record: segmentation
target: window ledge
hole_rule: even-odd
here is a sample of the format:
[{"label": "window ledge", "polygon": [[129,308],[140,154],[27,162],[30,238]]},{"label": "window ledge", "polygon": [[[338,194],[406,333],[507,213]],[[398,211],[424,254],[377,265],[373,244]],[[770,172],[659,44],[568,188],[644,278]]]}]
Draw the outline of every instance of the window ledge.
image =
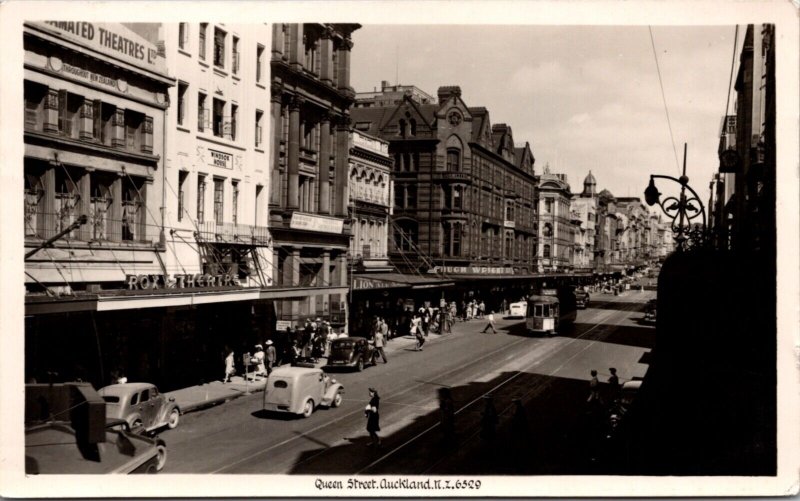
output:
[{"label": "window ledge", "polygon": [[191,130],[179,124],[175,127],[182,132],[191,133]]},{"label": "window ledge", "polygon": [[256,86],[264,90],[266,90],[266,86],[262,83],[260,82],[256,82]]},{"label": "window ledge", "polygon": [[226,77],[230,74],[221,67],[215,65],[213,69],[214,73],[217,75],[221,76]]},{"label": "window ledge", "polygon": [[204,68],[208,68],[210,67],[208,63],[204,60],[206,59],[198,58],[198,61],[200,65],[206,67]]},{"label": "window ledge", "polygon": [[232,79],[236,80],[237,81],[241,81],[241,76],[239,74],[235,73],[231,75]]},{"label": "window ledge", "polygon": [[185,50],[186,49],[178,48],[178,52],[183,55],[191,58],[192,56],[192,54]]},{"label": "window ledge", "polygon": [[261,148],[257,147],[254,147],[254,150],[257,152],[261,153],[265,153],[265,150]]}]

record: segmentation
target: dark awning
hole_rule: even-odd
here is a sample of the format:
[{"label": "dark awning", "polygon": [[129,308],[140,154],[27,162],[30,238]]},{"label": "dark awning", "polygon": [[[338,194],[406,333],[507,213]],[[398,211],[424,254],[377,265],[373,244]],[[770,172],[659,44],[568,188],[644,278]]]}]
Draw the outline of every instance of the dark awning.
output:
[{"label": "dark awning", "polygon": [[453,280],[443,279],[436,277],[431,277],[416,275],[411,275],[400,273],[358,273],[353,275],[352,280],[352,288],[354,292],[378,289],[403,288],[419,289],[445,287],[450,287],[454,285]]}]

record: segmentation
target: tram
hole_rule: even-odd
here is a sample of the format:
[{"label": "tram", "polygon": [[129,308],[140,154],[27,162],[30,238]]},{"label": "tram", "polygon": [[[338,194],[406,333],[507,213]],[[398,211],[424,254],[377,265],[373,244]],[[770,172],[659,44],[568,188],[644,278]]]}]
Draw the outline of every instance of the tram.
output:
[{"label": "tram", "polygon": [[560,287],[556,289],[542,289],[539,294],[531,295],[527,299],[526,327],[529,334],[556,336],[560,328],[573,323],[577,316],[577,303],[574,291],[571,287]]}]

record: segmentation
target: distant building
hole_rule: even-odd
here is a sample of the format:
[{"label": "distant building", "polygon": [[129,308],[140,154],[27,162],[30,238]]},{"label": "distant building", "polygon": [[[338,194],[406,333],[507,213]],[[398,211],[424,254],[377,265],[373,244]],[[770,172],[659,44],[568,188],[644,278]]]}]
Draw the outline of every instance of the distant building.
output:
[{"label": "distant building", "polygon": [[412,85],[391,85],[386,81],[381,81],[381,91],[365,92],[358,92],[356,95],[356,101],[354,107],[359,108],[382,107],[390,107],[399,104],[406,96],[414,102],[421,105],[436,104],[436,97],[433,96]]},{"label": "distant building", "polygon": [[539,235],[537,259],[537,267],[540,272],[553,272],[568,271],[573,262],[574,244],[574,235],[575,229],[570,211],[570,202],[572,195],[565,174],[550,173],[549,166],[545,166],[544,172],[539,176],[538,192],[539,196],[538,205],[538,227]]},{"label": "distant building", "polygon": [[595,245],[597,221],[597,203],[596,180],[590,170],[584,181],[583,191],[572,198],[571,203],[571,211],[576,214],[576,244],[574,264],[576,271],[593,269],[595,257]]}]

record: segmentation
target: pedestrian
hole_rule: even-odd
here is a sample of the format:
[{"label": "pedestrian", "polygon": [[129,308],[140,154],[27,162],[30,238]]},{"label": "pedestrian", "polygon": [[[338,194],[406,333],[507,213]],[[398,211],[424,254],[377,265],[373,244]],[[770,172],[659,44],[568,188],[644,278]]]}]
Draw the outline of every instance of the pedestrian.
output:
[{"label": "pedestrian", "polygon": [[261,376],[265,376],[267,372],[265,364],[265,353],[262,344],[255,344],[255,350],[251,362],[256,368],[254,376],[257,377]]},{"label": "pedestrian", "polygon": [[329,322],[327,320],[326,322],[328,330],[325,353],[329,358],[332,343],[337,337],[335,330],[331,327]]},{"label": "pedestrian", "polygon": [[375,334],[373,342],[374,342],[375,350],[381,357],[384,363],[387,363],[387,359],[386,355],[384,351],[385,341],[384,334],[379,328]]},{"label": "pedestrian", "polygon": [[384,339],[384,343],[388,342],[389,336],[389,328],[388,324],[385,319],[381,319],[380,330],[381,334],[382,334]]},{"label": "pedestrian", "polygon": [[419,316],[415,315],[412,319],[411,324],[411,334],[415,337],[417,342],[416,347],[416,351],[422,351],[425,340],[420,324],[421,324],[421,320]]},{"label": "pedestrian", "polygon": [[381,446],[381,440],[377,433],[380,429],[379,420],[379,404],[380,398],[377,391],[373,388],[368,389],[370,399],[365,409],[365,415],[367,419],[367,423],[366,428],[372,441],[366,445],[370,446],[374,444]]},{"label": "pedestrian", "polygon": [[427,309],[422,309],[422,328],[424,336],[427,337],[429,333],[431,318]]},{"label": "pedestrian", "polygon": [[485,314],[486,309],[485,304],[483,300],[481,300],[478,306],[479,313],[479,317],[482,318],[486,315]]},{"label": "pedestrian", "polygon": [[493,334],[497,334],[497,332],[495,328],[494,311],[493,309],[486,318],[487,318],[487,324],[481,333],[485,333],[487,329],[491,328]]},{"label": "pedestrian", "polygon": [[590,373],[591,377],[590,382],[590,394],[587,400],[588,403],[600,403],[599,386],[599,382],[596,370],[591,370]]},{"label": "pedestrian", "polygon": [[278,360],[278,353],[272,343],[272,339],[267,339],[267,352],[264,358],[265,362],[266,360],[267,378],[272,373],[272,369],[275,365]]},{"label": "pedestrian", "polygon": [[610,376],[608,380],[609,390],[609,398],[611,402],[617,402],[619,398],[621,390],[619,379],[617,375],[617,369],[613,367],[609,368]]},{"label": "pedestrian", "polygon": [[230,377],[235,373],[234,366],[234,352],[226,344],[225,349],[226,354],[225,359],[225,373],[223,383],[227,383],[230,382]]}]

